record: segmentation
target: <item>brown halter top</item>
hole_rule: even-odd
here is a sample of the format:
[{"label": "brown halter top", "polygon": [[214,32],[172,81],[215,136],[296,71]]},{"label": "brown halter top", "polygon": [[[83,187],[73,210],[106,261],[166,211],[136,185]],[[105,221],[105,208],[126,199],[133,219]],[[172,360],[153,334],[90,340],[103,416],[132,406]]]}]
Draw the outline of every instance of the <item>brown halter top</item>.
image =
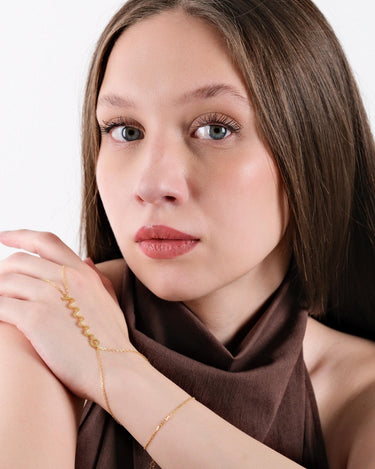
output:
[{"label": "brown halter top", "polygon": [[[285,281],[255,316],[238,333],[231,343],[225,346],[217,340],[191,311],[181,303],[167,302],[156,297],[139,282],[128,270],[125,275],[120,303],[129,329],[130,340],[138,350],[146,356],[154,367],[199,401],[225,419],[248,434],[308,469],[328,469],[327,459],[317,407],[310,379],[303,358],[302,347],[307,321],[307,313],[296,308],[289,283]],[[98,405],[90,402],[85,407],[79,430],[75,469],[148,469],[151,458],[138,442],[123,427],[119,425]]]}]

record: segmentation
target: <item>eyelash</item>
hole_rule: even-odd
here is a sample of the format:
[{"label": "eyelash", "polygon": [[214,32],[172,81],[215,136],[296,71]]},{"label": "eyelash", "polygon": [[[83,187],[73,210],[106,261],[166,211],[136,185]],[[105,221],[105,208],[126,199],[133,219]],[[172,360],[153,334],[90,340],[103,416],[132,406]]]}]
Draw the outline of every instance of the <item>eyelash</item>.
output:
[{"label": "eyelash", "polygon": [[[241,130],[241,126],[233,119],[224,115],[216,113],[211,113],[207,115],[199,117],[197,122],[194,128],[194,133],[200,128],[208,125],[213,126],[217,125],[222,126],[229,130],[232,133],[237,133]],[[120,117],[111,121],[103,121],[103,124],[99,126],[102,135],[109,134],[114,128],[119,127],[132,127],[139,129],[139,125],[136,121]]]},{"label": "eyelash", "polygon": [[200,128],[208,125],[213,126],[217,125],[222,126],[229,130],[232,133],[237,133],[241,130],[241,126],[233,119],[227,116],[216,113],[212,113],[198,118],[197,125],[194,126],[194,133]]},{"label": "eyelash", "polygon": [[132,120],[126,119],[121,117],[110,121],[103,121],[103,125],[99,125],[100,129],[102,135],[108,134],[116,127],[131,127],[138,128],[139,126],[137,122]]}]

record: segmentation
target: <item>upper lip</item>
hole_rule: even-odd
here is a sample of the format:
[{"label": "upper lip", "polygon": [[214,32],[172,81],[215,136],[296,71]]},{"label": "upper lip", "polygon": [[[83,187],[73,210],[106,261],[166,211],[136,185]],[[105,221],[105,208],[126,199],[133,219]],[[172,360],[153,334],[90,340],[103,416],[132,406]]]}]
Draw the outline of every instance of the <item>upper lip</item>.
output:
[{"label": "upper lip", "polygon": [[170,227],[162,225],[153,225],[151,226],[144,226],[139,229],[135,236],[135,242],[140,242],[142,241],[155,239],[158,240],[197,240],[198,238],[189,234],[182,232]]}]

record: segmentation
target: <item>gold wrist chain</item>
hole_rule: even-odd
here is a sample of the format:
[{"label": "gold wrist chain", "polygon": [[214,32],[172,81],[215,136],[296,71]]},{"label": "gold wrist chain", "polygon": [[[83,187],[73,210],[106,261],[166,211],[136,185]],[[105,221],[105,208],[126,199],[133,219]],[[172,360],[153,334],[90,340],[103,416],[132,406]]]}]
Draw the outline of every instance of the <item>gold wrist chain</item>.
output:
[{"label": "gold wrist chain", "polygon": [[170,419],[172,415],[188,402],[192,400],[195,400],[195,398],[190,396],[178,406],[169,414],[161,421],[159,425],[157,425],[154,431],[146,445],[144,447],[145,451],[147,448],[157,433],[165,423],[167,423]]},{"label": "gold wrist chain", "polygon": [[[103,364],[100,352],[102,351],[120,353],[134,353],[140,356],[148,362],[150,361],[141,353],[134,349],[109,348],[100,345],[100,341],[96,338],[94,334],[88,332],[90,328],[87,324],[84,324],[85,318],[79,314],[80,310],[77,306],[72,305],[77,301],[72,297],[70,296],[66,276],[65,265],[62,266],[63,289],[51,280],[43,279],[46,282],[55,288],[61,295],[61,299],[65,304],[66,308],[70,310],[72,315],[76,320],[76,325],[81,329],[82,333],[88,340],[90,346],[96,350],[100,377],[101,388],[106,406],[108,412],[111,416],[118,424],[123,425],[115,417],[110,406],[105,385]],[[172,416],[177,411],[188,402],[195,399],[194,397],[189,397],[164,418],[156,428],[144,448],[146,450],[155,436],[165,423],[167,423]],[[150,464],[150,469],[155,468],[157,464],[152,460]]]}]

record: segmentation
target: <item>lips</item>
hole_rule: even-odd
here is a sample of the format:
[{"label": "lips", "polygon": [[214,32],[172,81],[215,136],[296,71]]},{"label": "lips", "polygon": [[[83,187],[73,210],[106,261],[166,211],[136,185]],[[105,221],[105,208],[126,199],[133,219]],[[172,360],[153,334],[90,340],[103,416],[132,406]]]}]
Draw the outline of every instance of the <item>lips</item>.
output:
[{"label": "lips", "polygon": [[196,247],[200,239],[188,234],[163,225],[154,225],[152,226],[143,226],[136,234],[135,241],[146,256],[155,259],[171,259],[186,254]]}]

